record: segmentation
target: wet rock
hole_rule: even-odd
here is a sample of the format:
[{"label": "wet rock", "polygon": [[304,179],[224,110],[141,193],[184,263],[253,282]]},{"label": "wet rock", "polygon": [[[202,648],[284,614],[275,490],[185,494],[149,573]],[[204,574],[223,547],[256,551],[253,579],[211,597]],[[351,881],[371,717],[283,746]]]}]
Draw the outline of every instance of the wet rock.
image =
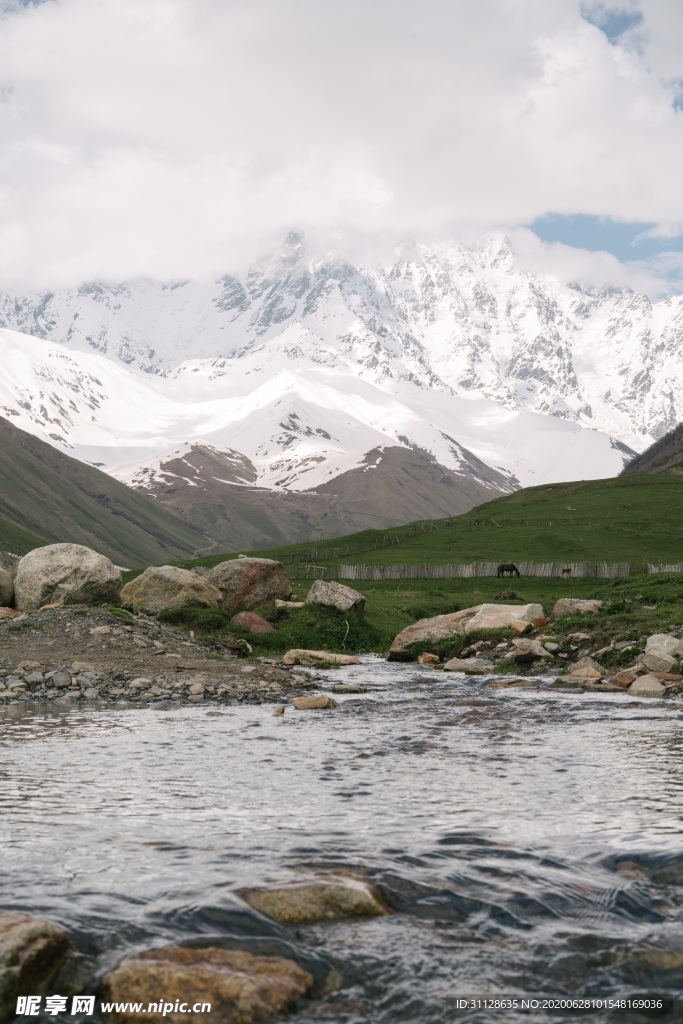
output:
[{"label": "wet rock", "polygon": [[520,679],[508,680],[506,679],[489,684],[489,688],[493,689],[506,688],[530,688],[536,685],[533,681],[525,679]]},{"label": "wet rock", "polygon": [[240,627],[245,628],[254,633],[273,633],[276,631],[272,624],[261,616],[253,612],[243,611],[232,617],[231,623]]},{"label": "wet rock", "polygon": [[428,652],[422,652],[416,659],[418,664],[436,665],[440,663],[440,659],[438,655]]},{"label": "wet rock", "polygon": [[304,602],[307,605],[319,605],[336,609],[346,615],[353,615],[359,620],[364,619],[365,597],[360,592],[334,581],[315,580]]},{"label": "wet rock", "polygon": [[656,649],[651,649],[642,656],[641,662],[648,671],[653,672],[674,672],[678,665],[676,658],[666,652]]},{"label": "wet rock", "polygon": [[452,658],[444,664],[444,671],[451,672],[461,672],[467,675],[480,675],[492,673],[494,667],[493,663],[484,659],[478,658],[466,658],[468,659]]},{"label": "wet rock", "polygon": [[272,714],[273,717],[279,717],[285,714],[285,705],[280,705],[273,709]]},{"label": "wet rock", "polygon": [[0,912],[0,1024],[15,1019],[16,1000],[19,995],[33,995],[42,993],[61,968],[72,947],[67,935],[58,927],[46,921],[19,913]]},{"label": "wet rock", "polygon": [[[557,618],[577,614],[587,615],[592,614],[597,614],[603,605],[603,601],[596,599],[561,598],[555,603],[552,614],[553,618]],[[590,635],[585,635],[587,639]]]},{"label": "wet rock", "polygon": [[569,672],[580,672],[589,669],[592,671],[585,674],[591,675],[595,671],[599,677],[605,675],[605,669],[595,660],[589,656],[584,656],[571,664],[569,667]]},{"label": "wet rock", "polygon": [[610,682],[624,689],[628,688],[638,677],[639,673],[634,669],[628,668],[615,673],[609,677]]},{"label": "wet rock", "polygon": [[[204,1024],[249,1024],[269,1020],[291,1008],[295,1000],[309,991],[313,983],[312,976],[293,961],[279,957],[261,956],[241,951],[216,948],[194,949],[172,946],[145,951],[123,961],[102,979],[102,994],[106,1001],[140,1002],[145,1005],[163,1000],[159,1012],[136,1013],[128,1011],[117,1019],[127,1021],[145,1021],[149,1024]],[[205,1013],[176,1013],[173,1009],[176,1002],[187,1004],[210,1003],[210,1011]],[[171,1008],[164,1013],[163,1004],[171,1004]]]},{"label": "wet rock", "polygon": [[600,671],[589,666],[584,667],[572,667],[571,671],[567,674],[570,676],[577,676],[586,679],[601,679],[603,675]]},{"label": "wet rock", "polygon": [[547,659],[551,657],[544,647],[539,641],[526,638],[521,638],[513,640],[514,647],[513,658],[519,662],[524,662],[533,660],[537,658],[543,658]]},{"label": "wet rock", "polygon": [[331,688],[333,693],[342,694],[348,694],[363,693],[367,692],[367,688],[361,684],[357,683],[339,683],[333,685]]},{"label": "wet rock", "polygon": [[283,665],[290,665],[299,664],[309,666],[343,666],[360,664],[358,659],[348,655],[338,654],[333,652],[302,649],[291,649],[281,658]]},{"label": "wet rock", "polygon": [[121,604],[135,611],[155,614],[162,611],[183,607],[217,608],[221,605],[222,597],[220,591],[204,578],[188,570],[172,566],[147,567],[141,575],[124,586],[121,592]]},{"label": "wet rock", "polygon": [[333,698],[328,695],[306,695],[292,699],[292,705],[299,710],[308,710],[331,709],[338,707],[338,703]]},{"label": "wet rock", "polygon": [[664,686],[658,679],[651,675],[644,675],[635,680],[628,689],[628,693],[633,696],[640,697],[663,697],[666,691]]},{"label": "wet rock", "polygon": [[55,544],[34,549],[20,560],[14,586],[14,598],[16,606],[22,611],[36,610],[49,603],[58,606],[78,604],[95,605],[118,603],[121,586],[121,573],[108,558],[87,547],[76,544]]},{"label": "wet rock", "polygon": [[252,558],[238,558],[224,561],[212,568],[206,578],[221,591],[224,607],[229,610],[240,607],[249,608],[271,603],[277,599],[287,599],[293,591],[284,567],[280,562],[268,559]]},{"label": "wet rock", "polygon": [[280,924],[289,925],[304,924],[336,919],[374,917],[385,915],[388,911],[376,893],[365,883],[358,880],[343,878],[288,885],[278,888],[241,890],[239,894],[252,908]]}]

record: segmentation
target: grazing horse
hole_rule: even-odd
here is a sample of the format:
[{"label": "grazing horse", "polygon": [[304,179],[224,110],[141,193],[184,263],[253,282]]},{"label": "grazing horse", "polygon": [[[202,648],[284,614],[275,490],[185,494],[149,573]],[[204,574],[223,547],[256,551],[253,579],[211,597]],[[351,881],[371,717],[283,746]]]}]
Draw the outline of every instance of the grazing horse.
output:
[{"label": "grazing horse", "polygon": [[498,566],[497,572],[497,576],[500,577],[507,575],[511,576],[515,575],[519,578],[520,573],[517,567],[512,563],[503,563]]},{"label": "grazing horse", "polygon": [[571,576],[572,572],[572,571],[571,567],[565,567],[561,570],[561,574],[562,578]]}]

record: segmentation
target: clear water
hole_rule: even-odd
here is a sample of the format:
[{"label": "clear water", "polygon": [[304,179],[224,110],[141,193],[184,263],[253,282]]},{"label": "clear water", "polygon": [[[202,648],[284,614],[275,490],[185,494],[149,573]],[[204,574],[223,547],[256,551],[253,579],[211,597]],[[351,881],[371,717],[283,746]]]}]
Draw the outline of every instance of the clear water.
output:
[{"label": "clear water", "polygon": [[[489,689],[485,682],[371,660],[329,678],[365,682],[370,692],[342,698],[336,712],[288,712],[274,719],[270,705],[68,708],[14,705],[0,711],[0,908],[22,910],[60,922],[103,971],[128,950],[171,941],[214,941],[258,952],[292,954],[321,978],[334,967],[342,978],[338,992],[309,1002],[293,1016],[297,1023],[379,1024],[532,1019],[514,1011],[458,1010],[457,997],[664,994],[683,991],[683,705],[611,694]],[[242,886],[308,878],[317,871],[340,868],[367,871],[395,912],[386,918],[285,929],[253,913],[234,892]],[[597,1012],[590,1020],[647,1020],[635,1013]],[[662,963],[647,950],[679,953]],[[561,1012],[543,1018],[566,1020]]]}]

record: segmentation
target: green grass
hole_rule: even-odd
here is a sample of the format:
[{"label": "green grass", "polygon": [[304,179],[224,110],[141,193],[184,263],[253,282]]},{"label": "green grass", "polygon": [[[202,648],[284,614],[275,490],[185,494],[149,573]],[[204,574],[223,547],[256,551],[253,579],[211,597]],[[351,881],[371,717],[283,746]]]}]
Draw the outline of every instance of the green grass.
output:
[{"label": "green grass", "polygon": [[[675,574],[637,576],[622,580],[572,580],[533,578],[514,580],[519,599],[502,598],[501,580],[487,578],[443,581],[415,580],[404,583],[370,582],[359,585],[366,598],[366,618],[364,623],[317,606],[291,610],[269,607],[257,610],[275,626],[275,634],[254,634],[230,624],[233,613],[215,609],[181,609],[160,614],[160,620],[193,630],[198,639],[219,647],[228,635],[246,639],[254,649],[254,656],[277,656],[292,648],[320,649],[346,653],[373,652],[385,655],[395,635],[419,619],[444,614],[482,603],[541,603],[548,615],[559,597],[597,598],[606,602],[602,611],[596,616],[575,615],[554,621],[548,629],[535,631],[537,635],[543,631],[561,644],[573,632],[589,633],[593,647],[607,646],[612,641],[631,640],[638,649],[649,634],[683,624],[683,576]],[[506,631],[485,631],[431,645],[415,645],[414,656],[426,649],[445,657],[456,657],[479,639],[498,640],[509,635]],[[606,664],[616,665],[634,660],[632,655],[613,652],[606,656]],[[309,587],[299,587],[301,597]]]},{"label": "green grass", "polygon": [[[559,597],[599,598],[607,605],[596,618],[577,617],[552,624],[552,632],[560,642],[572,631],[591,633],[595,647],[630,638],[637,644],[651,633],[683,622],[683,574],[645,574],[645,564],[679,562],[683,557],[683,477],[650,475],[531,487],[491,502],[455,519],[416,523],[386,531],[366,531],[336,540],[262,550],[252,554],[285,562],[298,598],[305,598],[312,581],[301,577],[308,561],[333,570],[340,562],[369,564],[470,562],[479,560],[544,561],[628,561],[634,576],[613,580],[522,577],[502,580],[494,578],[349,582],[366,596],[366,624],[347,638],[344,651],[365,650],[385,653],[396,633],[417,620],[496,600],[512,603],[541,603],[548,614]],[[252,643],[256,653],[279,653],[288,647],[319,647],[337,651],[340,638],[336,623],[304,611],[275,619],[277,638],[264,639],[232,630]],[[219,555],[176,563],[189,568],[195,565],[213,566],[233,555]],[[228,628],[224,617],[219,622],[196,627],[208,635]],[[606,656],[618,662],[624,658],[616,653]]]}]

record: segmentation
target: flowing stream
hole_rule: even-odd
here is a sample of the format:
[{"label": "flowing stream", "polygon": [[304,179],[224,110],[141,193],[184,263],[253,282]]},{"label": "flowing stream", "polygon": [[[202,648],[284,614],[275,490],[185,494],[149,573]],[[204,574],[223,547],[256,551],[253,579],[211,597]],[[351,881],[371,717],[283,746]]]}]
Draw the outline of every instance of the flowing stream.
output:
[{"label": "flowing stream", "polygon": [[[337,711],[288,711],[279,719],[266,704],[77,708],[13,704],[0,711],[0,906],[46,917],[64,926],[102,971],[132,949],[178,941],[215,939],[223,945],[294,956],[321,978],[333,968],[341,978],[337,991],[306,1003],[291,1017],[295,1024],[423,1024],[534,1019],[521,1009],[463,1008],[458,999],[669,996],[683,990],[683,704],[608,694],[490,688],[484,679],[436,673],[368,658],[358,667],[328,677],[367,684],[367,694],[340,697]],[[235,892],[242,886],[282,883],[341,868],[367,873],[394,912],[387,917],[287,928],[269,922],[246,906]],[[587,1014],[590,1020],[651,1020],[652,1014],[604,1008]],[[548,1011],[542,1020],[576,1019],[577,1012]]]}]

